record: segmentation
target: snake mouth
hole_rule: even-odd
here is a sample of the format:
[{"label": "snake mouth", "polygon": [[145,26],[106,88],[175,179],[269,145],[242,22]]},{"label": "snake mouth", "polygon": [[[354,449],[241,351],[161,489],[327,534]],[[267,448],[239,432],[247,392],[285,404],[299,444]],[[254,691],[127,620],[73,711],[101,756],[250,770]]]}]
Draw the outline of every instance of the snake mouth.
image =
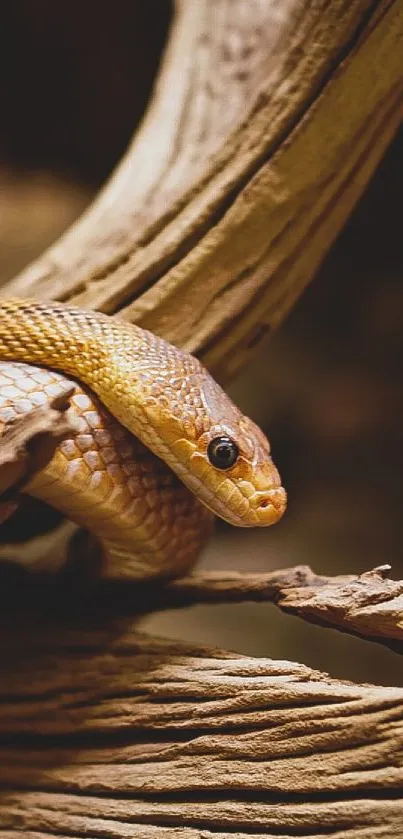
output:
[{"label": "snake mouth", "polygon": [[286,509],[287,503],[287,496],[284,488],[280,486],[272,489],[263,493],[259,494],[255,508],[255,512],[257,517],[257,524],[262,526],[276,523],[283,515]]},{"label": "snake mouth", "polygon": [[261,527],[269,526],[279,521],[285,512],[287,504],[287,496],[284,488],[280,486],[264,492],[258,493],[250,504],[248,510],[239,515],[235,510],[230,511],[227,505],[215,496],[209,499],[201,498],[203,504],[214,513],[231,525],[244,528]]}]

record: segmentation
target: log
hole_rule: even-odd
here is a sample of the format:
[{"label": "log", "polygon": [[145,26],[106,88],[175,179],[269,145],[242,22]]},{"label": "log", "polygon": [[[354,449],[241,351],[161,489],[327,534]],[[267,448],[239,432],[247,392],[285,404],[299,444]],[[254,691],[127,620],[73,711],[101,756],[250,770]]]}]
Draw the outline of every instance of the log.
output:
[{"label": "log", "polygon": [[[318,837],[327,834],[338,838],[403,837],[403,689],[351,684],[295,663],[259,659],[152,638],[137,631],[138,617],[144,612],[145,588],[115,585],[84,588],[48,583],[44,585],[2,589],[0,651],[0,828],[2,836],[108,836],[192,837]],[[315,590],[320,593],[322,614],[328,609],[331,616],[327,623],[345,630],[345,615],[370,614],[374,626],[384,626],[384,606],[394,601],[396,622],[391,639],[402,629],[401,583],[387,582],[385,567],[354,578],[320,578],[304,567],[263,575],[199,574],[147,591],[150,608],[177,606],[197,602],[251,599],[297,602],[297,613],[311,620],[310,601]],[[369,620],[358,624],[361,636],[375,639]]]},{"label": "log", "polygon": [[39,625],[33,634],[31,630],[3,634],[0,643],[1,674],[0,695],[0,820],[2,836],[51,836],[146,837],[193,839],[235,837],[334,837],[341,838],[403,837],[403,689],[353,684],[336,680],[300,664],[242,657],[235,654],[154,639],[135,631],[132,625],[71,625],[65,629]]}]

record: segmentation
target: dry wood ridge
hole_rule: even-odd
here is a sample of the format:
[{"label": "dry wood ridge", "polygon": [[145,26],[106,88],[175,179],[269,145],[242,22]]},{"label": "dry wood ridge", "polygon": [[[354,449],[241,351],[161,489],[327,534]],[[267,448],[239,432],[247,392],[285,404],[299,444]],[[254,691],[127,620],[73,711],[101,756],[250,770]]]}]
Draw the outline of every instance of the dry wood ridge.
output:
[{"label": "dry wood ridge", "polygon": [[[100,587],[47,583],[48,587],[20,586],[2,591],[0,657],[0,827],[6,835],[97,836],[205,837],[238,836],[369,837],[403,837],[403,689],[351,684],[332,679],[303,665],[252,658],[155,639],[137,632],[133,622],[122,615],[135,611],[135,587],[106,584]],[[371,636],[377,624],[393,638],[402,636],[401,584],[388,580],[386,567],[357,577],[323,578],[302,567],[263,575],[208,574],[185,578],[155,590],[154,606],[174,606],[209,600],[271,599],[312,620],[311,599],[319,598],[318,614],[323,623],[354,631]],[[394,614],[395,626],[382,623],[383,612]],[[147,599],[146,588],[136,593],[143,610]]]},{"label": "dry wood ridge", "polygon": [[401,60],[403,49],[403,0],[283,0],[183,0],[179,3],[157,88],[144,123],[112,179],[92,207],[61,241],[6,288],[16,294],[62,299],[122,315],[199,354],[221,379],[229,379],[243,364],[263,335],[282,320],[303,290],[358,199],[401,120],[403,99]]},{"label": "dry wood ridge", "polygon": [[[18,735],[20,746],[2,748],[0,775],[2,789],[1,827],[15,837],[22,830],[60,836],[131,836],[170,837],[269,836],[403,837],[403,689],[371,687],[339,682],[302,665],[249,658],[149,639],[128,628],[61,632],[56,638],[48,633],[3,638],[1,648],[0,733]],[[15,664],[24,653],[24,670]]]}]

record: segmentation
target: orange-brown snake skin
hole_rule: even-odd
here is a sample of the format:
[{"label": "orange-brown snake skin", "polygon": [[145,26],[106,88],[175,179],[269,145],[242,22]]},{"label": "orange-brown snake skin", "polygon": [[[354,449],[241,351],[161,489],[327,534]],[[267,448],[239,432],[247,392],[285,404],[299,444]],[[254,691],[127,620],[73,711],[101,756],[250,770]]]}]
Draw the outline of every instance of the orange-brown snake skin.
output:
[{"label": "orange-brown snake skin", "polygon": [[52,504],[72,520],[92,531],[102,544],[107,575],[141,577],[179,574],[194,563],[210,531],[211,511],[238,526],[264,526],[277,522],[286,508],[286,495],[270,455],[270,445],[258,427],[238,410],[197,359],[143,329],[102,314],[53,303],[0,298],[0,431],[18,416],[47,401],[75,384],[70,411],[77,420],[77,433],[60,444],[50,464],[31,480],[25,491]]}]

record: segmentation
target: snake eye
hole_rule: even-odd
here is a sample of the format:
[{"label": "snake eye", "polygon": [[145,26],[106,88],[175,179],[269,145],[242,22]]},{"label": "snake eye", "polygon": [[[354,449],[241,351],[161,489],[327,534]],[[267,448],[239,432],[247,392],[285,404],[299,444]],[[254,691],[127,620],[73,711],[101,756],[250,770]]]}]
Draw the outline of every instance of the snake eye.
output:
[{"label": "snake eye", "polygon": [[222,470],[226,470],[232,467],[238,459],[239,451],[237,446],[229,437],[221,436],[213,439],[208,445],[207,452],[210,463],[217,468]]}]

